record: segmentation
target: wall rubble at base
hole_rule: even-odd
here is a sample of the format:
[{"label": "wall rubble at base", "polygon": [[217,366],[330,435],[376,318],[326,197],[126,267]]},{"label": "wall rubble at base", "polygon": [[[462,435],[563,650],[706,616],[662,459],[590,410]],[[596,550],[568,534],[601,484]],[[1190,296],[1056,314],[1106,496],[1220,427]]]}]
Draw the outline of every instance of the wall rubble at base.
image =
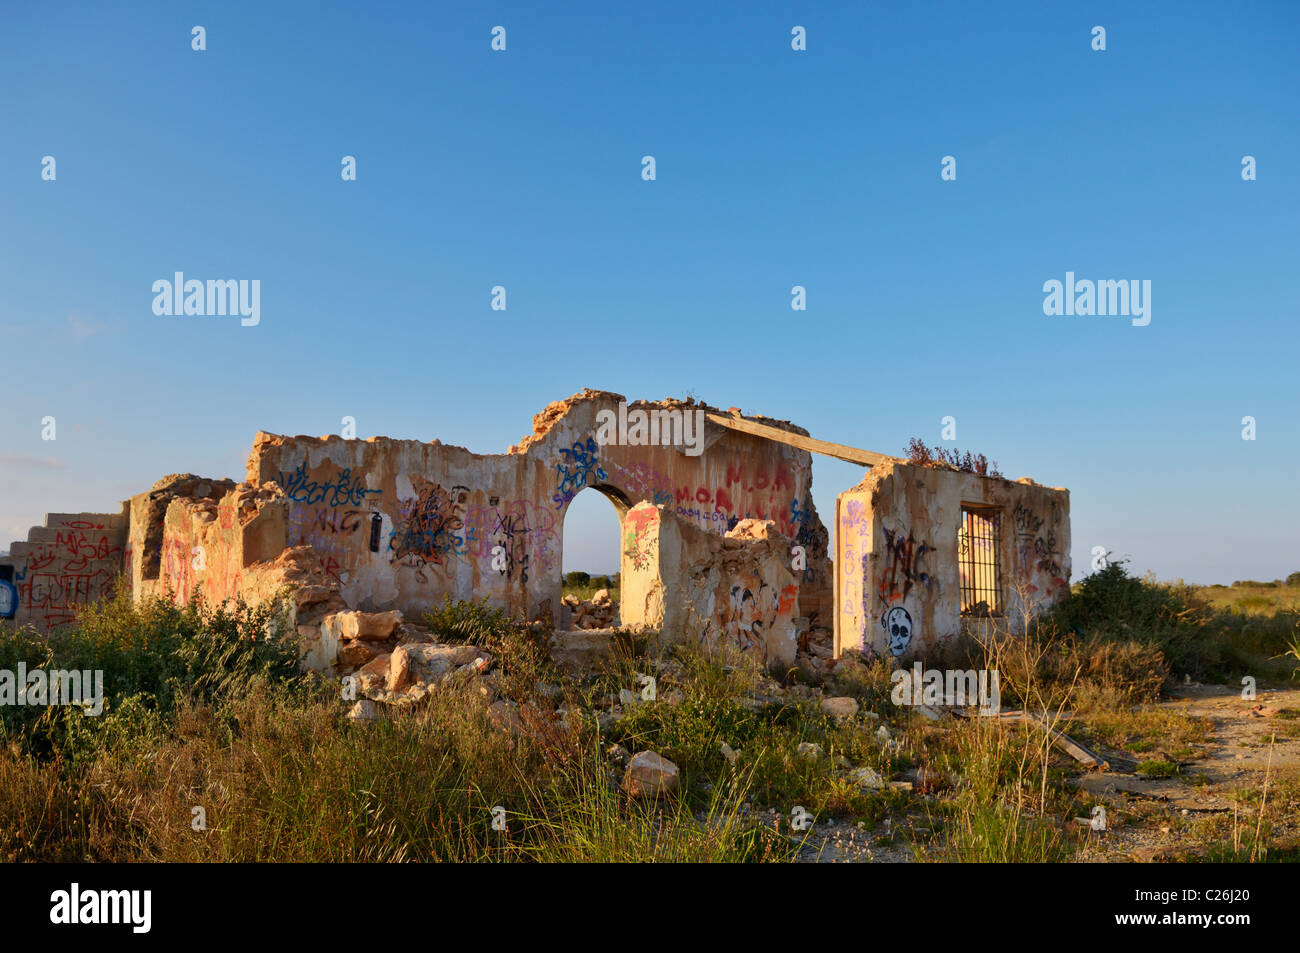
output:
[{"label": "wall rubble at base", "polygon": [[624,555],[620,605],[623,625],[656,629],[667,642],[691,638],[710,651],[725,647],[737,649],[765,665],[790,665],[796,658],[800,619],[796,618],[799,595],[799,574],[791,568],[793,544],[769,521],[743,520],[722,537],[706,532],[676,515],[670,507],[643,503],[631,509],[624,519]]}]

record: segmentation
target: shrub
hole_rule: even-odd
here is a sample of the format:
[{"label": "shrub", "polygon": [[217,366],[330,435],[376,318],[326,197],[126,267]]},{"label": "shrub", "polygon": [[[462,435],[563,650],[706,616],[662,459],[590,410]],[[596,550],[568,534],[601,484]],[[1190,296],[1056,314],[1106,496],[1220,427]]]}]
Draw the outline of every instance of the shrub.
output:
[{"label": "shrub", "polygon": [[502,680],[503,694],[520,698],[535,694],[538,680],[552,679],[555,674],[549,651],[549,631],[538,623],[528,623],[512,619],[506,611],[489,607],[486,597],[480,602],[454,601],[447,595],[442,606],[424,614],[424,623],[436,638],[449,642],[471,643],[491,652]]},{"label": "shrub", "polygon": [[159,596],[134,605],[128,592],[120,591],[114,598],[86,608],[75,624],[57,629],[46,638],[30,629],[0,630],[0,668],[14,670],[20,661],[32,668],[103,671],[105,714],[91,718],[75,707],[0,706],[0,731],[10,736],[21,736],[28,748],[45,755],[64,742],[75,745],[69,756],[81,756],[84,744],[127,717],[139,719],[143,710],[169,718],[180,698],[216,701],[246,692],[254,682],[266,681],[286,690],[298,690],[307,684],[300,674],[297,638],[288,631],[281,603],[273,602],[252,609],[242,601],[213,607],[197,598],[184,607]]},{"label": "shrub", "polygon": [[1002,477],[995,462],[990,463],[983,454],[972,455],[968,450],[964,455],[956,449],[948,450],[940,446],[929,447],[920,438],[912,438],[907,449],[907,459],[909,463],[930,467],[955,469],[959,471],[998,478]]},{"label": "shrub", "polygon": [[1158,648],[1172,673],[1196,678],[1226,675],[1227,659],[1223,644],[1209,624],[1214,621],[1214,614],[1209,604],[1197,596],[1192,587],[1180,584],[1158,585],[1153,580],[1134,577],[1126,571],[1123,561],[1116,561],[1087,577],[1052,614],[1051,619],[1062,631],[1069,631],[1091,643],[1110,642],[1140,643]]}]

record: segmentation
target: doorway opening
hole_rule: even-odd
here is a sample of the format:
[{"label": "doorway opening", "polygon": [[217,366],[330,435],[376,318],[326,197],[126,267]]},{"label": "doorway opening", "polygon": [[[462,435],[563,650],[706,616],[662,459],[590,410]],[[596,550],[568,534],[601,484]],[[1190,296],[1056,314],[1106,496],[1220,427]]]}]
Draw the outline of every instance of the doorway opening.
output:
[{"label": "doorway opening", "polygon": [[563,539],[561,611],[556,627],[561,630],[611,628],[619,625],[619,608],[622,517],[628,509],[627,500],[613,487],[592,486],[582,489],[568,505],[564,516]]}]

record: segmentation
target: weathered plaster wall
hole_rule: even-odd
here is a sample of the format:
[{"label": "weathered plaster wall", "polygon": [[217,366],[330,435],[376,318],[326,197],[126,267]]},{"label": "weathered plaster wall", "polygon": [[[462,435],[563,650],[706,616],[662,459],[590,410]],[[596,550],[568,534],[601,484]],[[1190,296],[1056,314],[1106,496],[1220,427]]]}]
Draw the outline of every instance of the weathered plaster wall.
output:
[{"label": "weathered plaster wall", "polygon": [[74,514],[48,514],[44,526],[31,528],[26,541],[12,543],[9,556],[0,557],[0,565],[10,567],[17,600],[12,623],[18,626],[30,624],[44,630],[73,620],[82,607],[111,595],[121,567],[126,536],[127,519],[123,514],[78,513]]},{"label": "weathered plaster wall", "polygon": [[622,623],[631,626],[648,626],[662,632],[667,638],[693,638],[707,649],[734,648],[768,665],[793,663],[797,649],[796,609],[799,599],[799,574],[791,569],[792,542],[778,532],[772,521],[743,520],[721,537],[701,529],[691,521],[677,516],[671,504],[657,506],[647,502],[634,507],[625,515],[621,602]]},{"label": "weathered plaster wall", "polygon": [[[189,580],[182,578],[183,572],[179,565],[180,554],[176,537],[166,538],[169,507],[176,501],[214,504],[235,486],[234,481],[209,479],[190,474],[174,474],[158,480],[150,490],[131,497],[123,505],[129,519],[128,541],[123,556],[123,567],[135,598],[165,593],[166,587],[163,576],[164,563],[168,565],[167,577],[180,600],[187,600],[190,592]],[[173,518],[172,531],[176,533],[176,523]]]},{"label": "weathered plaster wall", "polygon": [[[745,518],[767,519],[809,549],[799,612],[829,628],[833,597],[826,531],[811,505],[811,456],[786,445],[708,424],[703,452],[693,457],[679,447],[597,444],[598,411],[617,410],[620,395],[588,390],[550,406],[534,418],[534,433],[504,455],[482,455],[444,444],[374,438],[366,440],[258,435],[249,461],[248,482],[254,485],[276,482],[286,495],[287,544],[314,546],[349,604],[368,611],[396,608],[413,615],[448,595],[460,599],[483,599],[531,618],[554,618],[559,610],[564,519],[569,503],[580,490],[591,485],[610,498],[623,521],[630,506],[642,501],[666,505],[682,520],[718,537]],[[661,402],[630,407],[698,409],[700,404]],[[784,422],[752,418],[801,433]]]},{"label": "weathered plaster wall", "polygon": [[1042,486],[1025,479],[1014,481],[910,464],[887,464],[873,468],[861,483],[837,497],[836,572],[839,598],[835,640],[836,654],[848,649],[869,650],[908,659],[949,642],[962,631],[958,543],[962,504],[981,504],[999,507],[1001,523],[999,556],[1006,622],[1013,624],[1021,613],[1021,591],[1035,609],[1067,595],[1070,575],[1069,491]]}]

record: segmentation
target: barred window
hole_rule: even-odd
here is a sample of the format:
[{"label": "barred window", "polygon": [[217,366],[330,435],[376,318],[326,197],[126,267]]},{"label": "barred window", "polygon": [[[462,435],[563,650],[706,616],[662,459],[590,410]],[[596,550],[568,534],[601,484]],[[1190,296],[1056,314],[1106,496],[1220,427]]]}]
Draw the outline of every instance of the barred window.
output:
[{"label": "barred window", "polygon": [[1001,513],[997,507],[962,504],[958,549],[962,615],[980,617],[1000,615],[1002,611],[1000,552]]}]

